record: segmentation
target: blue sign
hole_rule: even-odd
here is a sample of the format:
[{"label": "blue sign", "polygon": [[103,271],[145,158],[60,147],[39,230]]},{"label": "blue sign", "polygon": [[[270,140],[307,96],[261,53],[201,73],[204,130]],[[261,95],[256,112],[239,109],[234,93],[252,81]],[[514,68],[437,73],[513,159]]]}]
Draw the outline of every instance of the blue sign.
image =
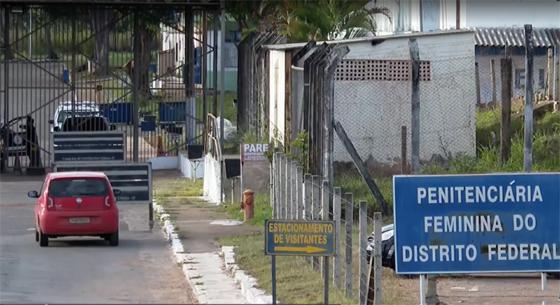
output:
[{"label": "blue sign", "polygon": [[535,174],[444,175],[440,176],[394,176],[394,201],[396,265],[396,272],[400,274],[507,272],[539,272],[560,271],[560,173],[541,173]]},{"label": "blue sign", "polygon": [[268,255],[286,255],[309,256],[333,256],[335,253],[335,223],[332,221],[300,221],[278,220],[266,220],[265,225],[265,253]]}]

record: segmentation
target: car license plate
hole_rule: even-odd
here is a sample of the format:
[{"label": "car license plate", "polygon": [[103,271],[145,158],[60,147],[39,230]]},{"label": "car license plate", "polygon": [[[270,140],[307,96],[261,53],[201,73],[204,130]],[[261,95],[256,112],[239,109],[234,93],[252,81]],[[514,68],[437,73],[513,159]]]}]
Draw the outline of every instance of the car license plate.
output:
[{"label": "car license plate", "polygon": [[76,217],[72,218],[69,218],[69,222],[73,224],[85,224],[90,222],[90,218],[88,217]]}]

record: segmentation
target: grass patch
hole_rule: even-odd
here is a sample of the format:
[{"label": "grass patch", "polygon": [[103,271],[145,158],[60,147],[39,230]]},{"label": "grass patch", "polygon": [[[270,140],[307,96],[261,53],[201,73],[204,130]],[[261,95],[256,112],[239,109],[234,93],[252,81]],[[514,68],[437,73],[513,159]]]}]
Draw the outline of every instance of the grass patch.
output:
[{"label": "grass patch", "polygon": [[203,182],[202,179],[193,180],[185,178],[177,178],[173,179],[158,179],[154,180],[154,196],[161,205],[167,203],[170,198],[183,197],[191,197],[202,196],[202,186]]},{"label": "grass patch", "polygon": [[[313,270],[310,263],[306,258],[280,256],[276,258],[277,268],[277,297],[280,302],[290,304],[321,304],[323,299],[323,279],[319,272]],[[263,254],[264,238],[262,234],[255,235],[225,238],[218,240],[223,245],[236,245],[235,253],[236,261],[241,268],[257,279],[259,287],[269,294],[271,293],[271,257]],[[403,289],[403,285],[409,287],[416,287],[416,281],[397,278],[392,271],[385,269],[383,273],[383,304],[389,305],[414,304],[416,289]],[[357,293],[357,256],[354,260],[354,298],[346,298],[343,290],[333,287],[331,280],[329,299],[332,304],[353,305],[358,304]],[[412,291],[411,295],[403,291]]]}]

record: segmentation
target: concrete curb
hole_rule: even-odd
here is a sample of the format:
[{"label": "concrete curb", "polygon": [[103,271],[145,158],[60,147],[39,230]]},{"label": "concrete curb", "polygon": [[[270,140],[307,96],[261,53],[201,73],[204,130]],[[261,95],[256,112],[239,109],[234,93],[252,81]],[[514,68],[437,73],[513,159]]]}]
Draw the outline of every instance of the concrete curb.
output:
[{"label": "concrete curb", "polygon": [[196,285],[195,280],[196,277],[189,272],[189,263],[186,255],[184,252],[184,248],[180,239],[170,219],[170,214],[165,213],[165,209],[154,200],[153,203],[153,208],[156,218],[162,226],[162,233],[164,237],[170,244],[177,264],[181,264],[183,273],[187,282],[191,288],[199,304],[206,304],[207,302],[206,295],[199,285]]},{"label": "concrete curb", "polygon": [[249,304],[272,304],[272,296],[267,294],[262,290],[257,288],[257,280],[246,273],[245,271],[241,270],[235,262],[234,246],[222,246],[221,254],[223,258],[226,270],[231,277],[235,280],[236,284],[240,286],[242,295],[244,296]]}]

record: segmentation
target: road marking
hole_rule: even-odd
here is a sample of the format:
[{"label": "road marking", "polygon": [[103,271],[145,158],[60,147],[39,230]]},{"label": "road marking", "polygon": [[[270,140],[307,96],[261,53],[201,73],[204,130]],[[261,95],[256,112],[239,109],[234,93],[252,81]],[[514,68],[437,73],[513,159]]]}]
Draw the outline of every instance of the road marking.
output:
[{"label": "road marking", "polygon": [[35,231],[35,228],[27,228],[26,231]]}]

